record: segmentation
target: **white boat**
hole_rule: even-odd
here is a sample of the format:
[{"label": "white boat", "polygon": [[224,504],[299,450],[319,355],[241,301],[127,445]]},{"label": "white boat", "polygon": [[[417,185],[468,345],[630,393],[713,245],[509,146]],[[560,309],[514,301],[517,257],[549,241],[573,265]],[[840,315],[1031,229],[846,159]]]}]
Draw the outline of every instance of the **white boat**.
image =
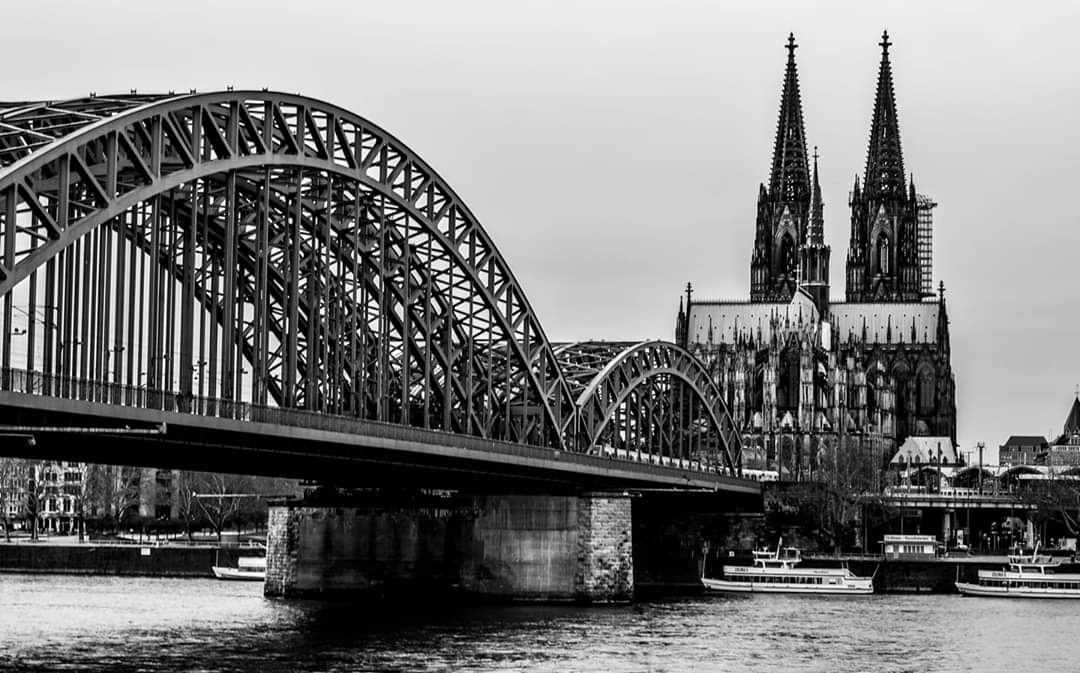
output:
[{"label": "white boat", "polygon": [[729,592],[866,595],[873,593],[873,577],[857,577],[847,568],[796,568],[802,559],[799,549],[793,548],[783,548],[778,544],[776,551],[754,551],[754,566],[723,566],[723,579],[702,577],[702,583],[709,590]]},{"label": "white boat", "polygon": [[212,566],[212,570],[216,578],[222,580],[247,581],[264,581],[266,577],[266,557],[239,557],[237,568],[218,566]]},{"label": "white boat", "polygon": [[1060,562],[1049,557],[1037,557],[1037,547],[1031,557],[1010,556],[1007,568],[997,571],[979,570],[977,583],[955,581],[955,586],[961,594],[971,596],[1012,598],[1080,598],[1080,574],[1055,572]]}]

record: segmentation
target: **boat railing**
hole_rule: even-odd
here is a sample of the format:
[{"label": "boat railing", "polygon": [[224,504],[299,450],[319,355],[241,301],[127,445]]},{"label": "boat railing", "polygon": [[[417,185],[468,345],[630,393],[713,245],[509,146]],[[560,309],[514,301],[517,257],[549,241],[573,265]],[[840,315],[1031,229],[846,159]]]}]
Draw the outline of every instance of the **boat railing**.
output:
[{"label": "boat railing", "polygon": [[1036,566],[1043,567],[1053,567],[1061,565],[1061,560],[1050,556],[1027,556],[1009,555],[1008,560],[1010,565]]},{"label": "boat railing", "polygon": [[777,549],[752,550],[753,560],[757,563],[772,562],[776,563],[781,562],[786,565],[795,564],[802,560],[800,549],[791,547],[783,548],[778,547]]}]

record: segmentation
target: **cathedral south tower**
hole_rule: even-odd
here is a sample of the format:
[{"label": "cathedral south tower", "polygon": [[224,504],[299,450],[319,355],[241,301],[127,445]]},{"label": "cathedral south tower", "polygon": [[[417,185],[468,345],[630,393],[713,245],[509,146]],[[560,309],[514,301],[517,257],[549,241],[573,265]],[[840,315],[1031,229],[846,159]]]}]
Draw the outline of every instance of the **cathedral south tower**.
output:
[{"label": "cathedral south tower", "polygon": [[849,302],[892,302],[919,301],[922,295],[918,249],[918,207],[914,184],[906,180],[900,137],[889,52],[890,43],[886,32],[880,44],[882,51],[864,175],[862,184],[856,179],[851,195],[851,230],[847,262],[846,297]]}]

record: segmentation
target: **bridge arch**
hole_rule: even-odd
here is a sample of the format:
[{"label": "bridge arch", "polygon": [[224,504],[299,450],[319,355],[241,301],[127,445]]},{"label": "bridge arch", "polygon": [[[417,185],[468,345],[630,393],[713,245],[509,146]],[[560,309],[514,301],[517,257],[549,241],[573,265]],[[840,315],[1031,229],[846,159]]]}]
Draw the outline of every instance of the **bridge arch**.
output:
[{"label": "bridge arch", "polygon": [[665,341],[625,342],[590,342],[557,345],[556,353],[567,380],[576,395],[577,418],[575,422],[575,434],[578,443],[592,453],[633,454],[654,462],[696,460],[734,474],[741,472],[741,441],[717,387],[699,360],[683,348]]},{"label": "bridge arch", "polygon": [[[30,386],[63,396],[92,396],[157,389],[182,407],[210,398],[348,414],[486,437],[563,447],[574,415],[573,397],[537,317],[496,246],[463,202],[432,168],[391,134],[345,109],[310,98],[270,92],[232,91],[190,95],[99,97],[0,109],[0,281],[3,369],[30,372]],[[228,406],[215,403],[211,413],[227,413]]]}]

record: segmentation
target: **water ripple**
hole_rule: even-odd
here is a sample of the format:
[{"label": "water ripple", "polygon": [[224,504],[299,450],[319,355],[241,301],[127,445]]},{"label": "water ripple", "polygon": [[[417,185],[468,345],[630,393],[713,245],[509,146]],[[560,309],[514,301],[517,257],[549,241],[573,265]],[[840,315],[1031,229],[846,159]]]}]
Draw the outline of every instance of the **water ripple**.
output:
[{"label": "water ripple", "polygon": [[376,606],[337,602],[266,600],[259,585],[202,580],[0,575],[0,670],[155,671],[370,671],[477,672],[506,671],[612,673],[632,672],[680,673],[706,671],[864,672],[1028,670],[1069,670],[1080,656],[1080,642],[1068,636],[1080,628],[1080,602],[999,601],[923,595],[873,596],[860,599],[771,596],[710,596],[654,602],[615,608],[528,605],[459,607],[412,605]]}]

